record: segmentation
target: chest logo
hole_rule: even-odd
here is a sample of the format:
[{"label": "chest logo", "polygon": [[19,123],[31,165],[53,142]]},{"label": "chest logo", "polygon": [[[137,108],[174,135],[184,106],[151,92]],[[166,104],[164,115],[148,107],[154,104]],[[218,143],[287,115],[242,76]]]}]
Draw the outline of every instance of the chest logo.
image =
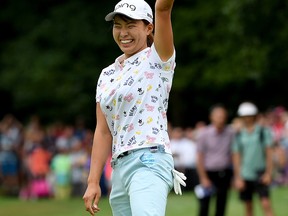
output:
[{"label": "chest logo", "polygon": [[124,82],[124,86],[128,86],[126,85],[131,86],[134,82],[134,80],[132,76],[131,76]]},{"label": "chest logo", "polygon": [[130,109],[129,116],[134,116],[136,114],[137,110],[137,106],[135,105]]}]

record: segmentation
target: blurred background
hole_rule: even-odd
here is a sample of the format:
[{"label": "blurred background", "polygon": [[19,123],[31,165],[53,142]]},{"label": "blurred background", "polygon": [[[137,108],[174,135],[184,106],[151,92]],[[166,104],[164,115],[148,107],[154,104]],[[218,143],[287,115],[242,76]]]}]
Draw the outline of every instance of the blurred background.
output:
[{"label": "blurred background", "polygon": [[[72,193],[76,196],[82,195],[89,164],[89,155],[95,122],[95,94],[97,80],[102,69],[113,62],[121,53],[112,37],[112,24],[104,21],[105,15],[112,10],[117,1],[67,0],[0,0],[0,106],[1,152],[10,151],[17,154],[1,156],[2,166],[6,162],[6,167],[2,168],[1,185],[9,184],[1,189],[3,193],[16,195],[26,199],[49,196],[57,190],[57,194],[60,198]],[[239,104],[245,100],[253,101],[268,118],[271,124],[275,121],[284,128],[287,118],[286,107],[288,107],[288,66],[288,2],[284,0],[205,0],[176,0],[172,15],[176,52],[177,65],[172,88],[168,113],[171,128],[176,127],[195,129],[208,123],[209,109],[213,104],[222,103],[229,109],[229,122],[234,119]],[[43,194],[32,194],[31,189],[31,181],[36,179],[34,187],[42,187]],[[59,181],[52,189],[41,180],[44,176],[51,183]],[[67,154],[72,154],[73,161],[67,161]],[[77,187],[66,188],[67,181]],[[155,1],[147,0],[153,9]],[[55,175],[50,175],[51,169]],[[3,172],[8,179],[3,178]]]},{"label": "blurred background", "polygon": [[[219,102],[225,103],[233,115],[238,104],[243,100],[253,100],[261,110],[280,105],[288,105],[287,65],[288,57],[288,26],[287,1],[283,0],[274,1],[270,0],[222,0],[216,1],[182,0],[175,2],[173,13],[173,23],[177,56],[177,66],[169,106],[169,120],[178,125],[193,125],[199,120],[207,119],[207,107]],[[82,117],[89,127],[93,128],[95,124],[95,97],[96,83],[102,68],[114,61],[117,56],[121,54],[119,49],[113,40],[111,23],[105,22],[104,17],[112,9],[117,1],[67,0],[0,0],[0,95],[1,99],[0,118],[7,113],[13,113],[20,121],[27,122],[31,115],[39,115],[45,124],[58,120],[73,123],[76,117]],[[148,0],[153,9],[154,1]]]}]

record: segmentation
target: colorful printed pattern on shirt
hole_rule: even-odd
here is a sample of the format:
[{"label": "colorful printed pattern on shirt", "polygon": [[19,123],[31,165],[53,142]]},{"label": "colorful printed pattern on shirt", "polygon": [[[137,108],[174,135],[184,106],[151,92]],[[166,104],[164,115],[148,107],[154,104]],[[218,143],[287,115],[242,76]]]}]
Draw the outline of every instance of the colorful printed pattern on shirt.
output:
[{"label": "colorful printed pattern on shirt", "polygon": [[165,150],[170,153],[169,139],[167,131],[167,118],[166,114],[168,106],[169,93],[171,88],[175,64],[175,53],[168,62],[163,63],[160,59],[153,45],[152,46],[125,60],[122,67],[118,60],[120,57],[111,65],[103,70],[98,81],[97,90],[96,101],[100,103],[101,108],[106,118],[108,125],[113,137],[113,145],[112,149],[113,157],[116,157],[123,152],[128,150],[151,146],[156,144],[165,145]]}]

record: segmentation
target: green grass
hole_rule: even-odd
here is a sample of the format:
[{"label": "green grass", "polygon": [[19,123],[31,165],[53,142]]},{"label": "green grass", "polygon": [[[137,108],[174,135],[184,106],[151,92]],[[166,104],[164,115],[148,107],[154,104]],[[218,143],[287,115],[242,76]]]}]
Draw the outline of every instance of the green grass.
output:
[{"label": "green grass", "polygon": [[[15,198],[0,197],[0,215],[7,216],[62,216],[87,216],[89,215],[85,210],[84,205],[81,199],[55,200],[22,201]],[[171,191],[168,200],[166,216],[197,216],[198,203],[193,194],[193,193],[185,192],[183,196],[176,196]],[[275,188],[271,189],[273,206],[276,216],[288,216],[288,187],[284,188]],[[226,216],[244,216],[243,205],[239,202],[237,193],[233,190],[230,194]],[[101,207],[101,213],[96,214],[100,216],[110,216],[112,215],[107,198],[102,198],[99,206]],[[255,216],[259,216],[263,215],[258,200],[255,196],[254,204],[255,208]],[[214,202],[210,209],[213,211]]]}]

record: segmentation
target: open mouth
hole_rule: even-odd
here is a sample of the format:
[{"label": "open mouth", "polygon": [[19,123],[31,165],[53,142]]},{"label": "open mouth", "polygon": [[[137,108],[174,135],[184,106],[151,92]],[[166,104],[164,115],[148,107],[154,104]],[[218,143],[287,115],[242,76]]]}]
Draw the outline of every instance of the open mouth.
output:
[{"label": "open mouth", "polygon": [[124,44],[128,44],[132,42],[134,40],[131,39],[129,40],[121,40],[121,43]]}]

